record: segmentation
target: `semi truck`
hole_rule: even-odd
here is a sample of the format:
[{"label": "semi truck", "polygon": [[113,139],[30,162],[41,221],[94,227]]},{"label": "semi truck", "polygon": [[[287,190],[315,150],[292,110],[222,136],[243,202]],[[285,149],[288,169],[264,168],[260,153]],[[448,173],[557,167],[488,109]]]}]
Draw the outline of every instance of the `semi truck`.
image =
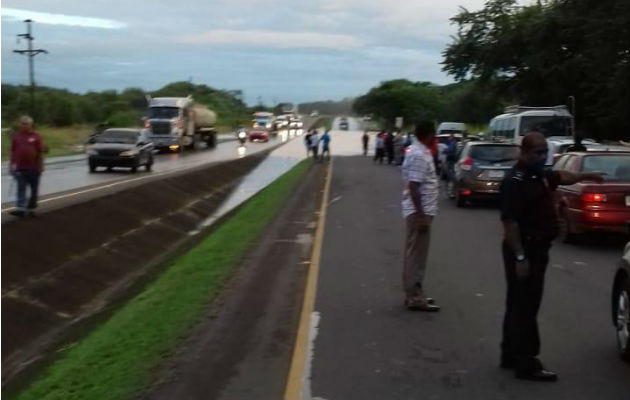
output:
[{"label": "semi truck", "polygon": [[259,128],[272,129],[274,121],[274,114],[270,112],[255,112],[253,115],[253,128]]},{"label": "semi truck", "polygon": [[147,95],[148,109],[148,114],[145,120],[144,126],[147,131],[147,135],[157,149],[176,151],[195,148],[196,143],[205,142],[209,148],[215,147],[217,134],[215,127],[217,118],[214,112],[202,105],[195,103],[191,95],[187,97],[160,97],[152,98]]}]

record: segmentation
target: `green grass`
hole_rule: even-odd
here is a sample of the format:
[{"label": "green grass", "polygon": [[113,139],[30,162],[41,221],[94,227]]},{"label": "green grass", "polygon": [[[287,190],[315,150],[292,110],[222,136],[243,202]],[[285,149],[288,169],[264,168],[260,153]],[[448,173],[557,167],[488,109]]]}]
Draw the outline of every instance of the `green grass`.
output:
[{"label": "green grass", "polygon": [[332,126],[333,118],[329,116],[322,116],[324,117],[319,117],[313,124],[311,127],[312,129],[319,128],[323,128],[327,130],[333,129],[332,128]]},{"label": "green grass", "polygon": [[26,390],[14,397],[18,399],[59,400],[81,399],[118,400],[133,398],[153,380],[156,369],[163,357],[171,352],[182,337],[201,316],[234,267],[242,258],[255,239],[260,236],[268,222],[281,208],[299,180],[310,166],[309,160],[299,164],[245,204],[238,212],[219,227],[196,247],[174,261],[172,265],[141,293],[135,297],[76,346],[69,350]]},{"label": "green grass", "polygon": [[473,134],[475,135],[479,133],[479,132],[483,132],[485,133],[487,129],[487,124],[472,124],[466,123],[466,128],[469,134]]},{"label": "green grass", "polygon": [[[35,128],[42,137],[44,144],[48,147],[49,151],[45,156],[50,157],[78,154],[84,152],[82,146],[86,139],[93,129],[93,125],[75,125],[67,127],[57,127],[43,126]],[[12,132],[8,130],[3,130],[1,140],[1,155],[2,161],[8,160],[10,145],[10,139],[9,134]]]}]

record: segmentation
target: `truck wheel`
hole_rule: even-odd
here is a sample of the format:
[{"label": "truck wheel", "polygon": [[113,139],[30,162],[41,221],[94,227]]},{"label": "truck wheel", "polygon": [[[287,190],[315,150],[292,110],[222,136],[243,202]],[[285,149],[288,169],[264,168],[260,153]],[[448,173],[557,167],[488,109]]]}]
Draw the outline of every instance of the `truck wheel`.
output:
[{"label": "truck wheel", "polygon": [[216,147],[216,135],[214,134],[212,134],[208,136],[207,142],[207,146],[208,148],[212,148]]}]

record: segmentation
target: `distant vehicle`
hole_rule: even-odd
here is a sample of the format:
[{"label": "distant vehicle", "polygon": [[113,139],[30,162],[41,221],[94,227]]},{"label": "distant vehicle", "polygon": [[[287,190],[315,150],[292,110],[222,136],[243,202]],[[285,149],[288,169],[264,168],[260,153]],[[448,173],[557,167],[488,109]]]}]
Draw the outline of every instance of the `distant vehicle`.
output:
[{"label": "distant vehicle", "polygon": [[269,135],[267,131],[263,129],[254,129],[249,131],[248,137],[250,142],[268,142],[269,140]]},{"label": "distant vehicle", "polygon": [[287,114],[283,114],[276,117],[274,125],[274,129],[277,130],[279,129],[288,127],[291,116]]},{"label": "distant vehicle", "polygon": [[303,123],[301,119],[299,118],[290,118],[289,121],[289,127],[299,129],[303,127]]},{"label": "distant vehicle", "polygon": [[[573,117],[566,106],[562,106],[546,107],[510,106],[505,108],[504,113],[493,118],[490,122],[488,128],[488,136],[489,140],[520,144],[524,135],[529,132],[535,130],[539,132],[549,139],[558,137],[573,138]],[[546,164],[550,167],[553,163],[553,153],[549,152]]]},{"label": "distant vehicle", "polygon": [[145,119],[145,127],[149,133],[149,138],[154,144],[157,149],[167,149],[171,151],[181,151],[185,148],[194,149],[196,143],[203,141],[211,148],[215,147],[217,134],[215,127],[217,118],[214,112],[202,105],[195,103],[192,96],[184,97],[163,97],[153,98],[146,96],[149,104],[148,115]]},{"label": "distant vehicle", "polygon": [[315,111],[311,112],[310,116],[313,117],[318,117],[320,115],[318,111],[314,110]]},{"label": "distant vehicle", "polygon": [[[619,262],[613,282],[612,293],[612,319],[616,334],[618,350],[621,357],[627,361],[630,361],[630,242],[628,242],[625,247],[622,257]],[[630,204],[630,199],[626,201]]]},{"label": "distant vehicle", "polygon": [[372,117],[370,115],[366,115],[363,117],[363,121],[371,121]]},{"label": "distant vehicle", "polygon": [[341,120],[339,124],[339,129],[342,130],[347,131],[349,129],[349,125],[347,120]]},{"label": "distant vehicle", "polygon": [[238,128],[235,132],[236,137],[239,142],[241,145],[245,143],[248,138],[248,134],[246,129],[244,128]]},{"label": "distant vehicle", "polygon": [[272,129],[274,120],[274,114],[270,112],[255,112],[253,115],[253,128],[261,128]]},{"label": "distant vehicle", "polygon": [[567,153],[559,158],[553,168],[555,170],[564,170],[576,172],[605,172],[604,183],[598,184],[583,182],[572,185],[558,187],[556,195],[556,203],[559,219],[560,237],[563,242],[572,242],[581,234],[588,232],[609,232],[626,233],[628,220],[630,220],[630,206],[627,195],[630,191],[630,152],[602,151]]},{"label": "distant vehicle", "polygon": [[[566,153],[571,146],[575,144],[573,137],[560,136],[558,137],[551,137],[547,138],[548,145],[549,151],[552,155],[554,163],[562,154]],[[582,139],[582,143],[587,149],[593,145],[597,144],[594,140],[590,139]]]},{"label": "distant vehicle", "polygon": [[93,139],[93,144],[89,145],[86,150],[88,158],[88,164],[90,172],[95,172],[98,167],[107,167],[108,171],[115,167],[123,167],[130,168],[135,173],[140,166],[145,166],[147,172],[151,170],[153,163],[153,154],[154,146],[147,137],[146,131],[142,130],[133,129],[111,128],[104,131]]},{"label": "distant vehicle", "polygon": [[475,141],[466,143],[454,168],[455,181],[454,186],[456,205],[461,208],[475,199],[484,198],[498,198],[500,184],[508,170],[517,162],[520,152],[519,146],[507,143],[492,143]]},{"label": "distant vehicle", "polygon": [[466,127],[464,123],[456,122],[443,122],[438,125],[438,127],[436,132],[436,136],[447,135],[452,133],[454,134],[458,134],[461,139],[463,134],[466,130]]}]

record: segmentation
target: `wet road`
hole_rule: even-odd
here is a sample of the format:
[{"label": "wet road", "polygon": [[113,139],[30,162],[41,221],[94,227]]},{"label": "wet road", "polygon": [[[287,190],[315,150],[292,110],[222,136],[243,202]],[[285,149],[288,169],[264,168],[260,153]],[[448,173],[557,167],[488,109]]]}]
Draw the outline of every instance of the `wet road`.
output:
[{"label": "wet road", "polygon": [[[553,385],[515,380],[511,373],[498,368],[501,325],[504,308],[505,284],[499,247],[502,235],[497,208],[491,203],[461,210],[442,197],[438,216],[434,221],[425,286],[428,294],[435,297],[443,310],[438,314],[408,312],[402,305],[401,274],[403,223],[400,213],[400,168],[374,164],[370,157],[336,157],[334,163],[315,307],[311,319],[312,357],[307,368],[304,398],[331,399],[578,399],[627,399],[630,392],[630,370],[617,355],[610,310],[610,291],[614,267],[621,254],[624,239],[603,238],[578,245],[554,244],[547,274],[545,294],[539,319],[542,339],[542,359],[548,367],[559,373],[560,380]],[[332,141],[336,155],[358,155],[360,132],[333,132]]]},{"label": "wet road", "polygon": [[[108,172],[101,168],[94,173],[89,173],[85,160],[70,157],[68,162],[62,162],[46,165],[41,181],[40,188],[41,205],[53,201],[62,200],[66,197],[80,195],[84,193],[93,193],[118,186],[134,184],[163,175],[211,163],[231,160],[262,151],[283,143],[297,136],[296,131],[280,131],[276,137],[272,135],[268,143],[247,143],[242,147],[235,141],[220,143],[213,149],[202,148],[191,152],[164,154],[156,154],[152,172],[145,172],[142,167],[137,174],[123,168]],[[7,169],[4,165],[2,171],[2,209],[3,213],[12,209],[15,198],[16,187]]]}]

